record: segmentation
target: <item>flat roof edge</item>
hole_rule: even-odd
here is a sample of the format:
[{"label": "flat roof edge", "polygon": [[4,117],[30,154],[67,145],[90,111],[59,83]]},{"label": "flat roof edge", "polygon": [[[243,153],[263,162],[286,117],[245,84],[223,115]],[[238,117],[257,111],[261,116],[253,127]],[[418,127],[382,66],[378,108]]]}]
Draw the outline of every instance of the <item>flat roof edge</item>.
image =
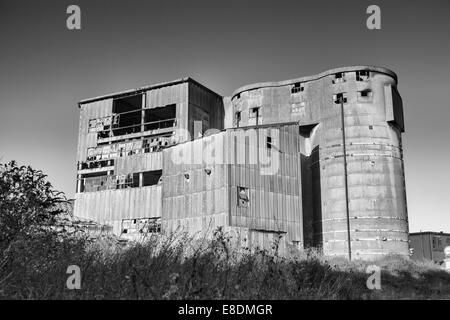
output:
[{"label": "flat roof edge", "polygon": [[85,104],[98,101],[116,97],[118,96],[130,94],[137,93],[150,90],[183,83],[187,82],[191,82],[216,95],[221,98],[222,96],[190,77],[184,77],[178,79],[145,86],[133,89],[117,92],[111,93],[82,100],[78,102],[78,107],[81,107],[82,104]]},{"label": "flat roof edge", "polygon": [[366,65],[364,66],[352,66],[342,67],[330,69],[320,73],[314,75],[308,76],[292,79],[279,81],[269,82],[264,82],[251,84],[243,86],[237,89],[232,93],[231,98],[240,93],[251,90],[267,87],[278,87],[293,84],[299,82],[305,82],[317,80],[326,76],[337,73],[342,72],[349,72],[361,70],[366,70],[378,72],[386,74],[394,78],[396,83],[398,82],[398,78],[395,72],[389,69],[382,67]]},{"label": "flat roof edge", "polygon": [[450,236],[450,233],[443,232],[431,231],[423,231],[419,232],[413,232],[409,233],[410,237],[412,235],[419,235],[428,234],[439,235]]}]

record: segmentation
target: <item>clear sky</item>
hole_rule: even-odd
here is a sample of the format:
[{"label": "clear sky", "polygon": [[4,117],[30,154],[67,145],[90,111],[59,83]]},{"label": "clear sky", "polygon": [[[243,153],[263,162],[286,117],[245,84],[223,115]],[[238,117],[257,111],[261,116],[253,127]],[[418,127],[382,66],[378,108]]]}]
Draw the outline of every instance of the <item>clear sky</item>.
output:
[{"label": "clear sky", "polygon": [[[410,231],[428,230],[450,232],[450,0],[416,1],[352,1],[250,0],[228,1],[178,0],[127,1],[95,0],[86,1],[44,0],[40,1],[0,0],[0,156],[2,163],[12,159],[45,171],[56,188],[73,197],[75,189],[76,168],[75,164],[79,115],[77,102],[85,98],[190,76],[222,95],[229,95],[240,86],[256,82],[282,80],[315,74],[335,67],[353,65],[380,65],[394,70],[399,76],[399,92],[403,96],[406,130],[403,139]],[[70,32],[66,27],[66,9],[71,3],[81,6],[82,30]],[[367,30],[366,25],[366,7],[374,3],[381,7],[381,30]]]}]

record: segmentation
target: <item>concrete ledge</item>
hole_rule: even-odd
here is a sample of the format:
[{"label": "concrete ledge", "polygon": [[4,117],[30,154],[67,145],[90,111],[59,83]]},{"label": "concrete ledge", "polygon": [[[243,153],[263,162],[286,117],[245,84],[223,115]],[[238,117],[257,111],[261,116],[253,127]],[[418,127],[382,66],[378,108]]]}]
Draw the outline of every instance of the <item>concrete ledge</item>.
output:
[{"label": "concrete ledge", "polygon": [[394,78],[397,84],[397,75],[391,70],[383,67],[371,66],[349,66],[347,67],[343,67],[331,69],[315,75],[298,78],[287,80],[275,82],[266,82],[251,84],[241,87],[234,91],[232,95],[232,98],[243,91],[247,91],[260,88],[269,87],[277,87],[284,86],[292,84],[299,82],[306,82],[310,81],[317,80],[326,76],[341,72],[351,72],[361,70],[366,70],[373,71],[386,74]]}]

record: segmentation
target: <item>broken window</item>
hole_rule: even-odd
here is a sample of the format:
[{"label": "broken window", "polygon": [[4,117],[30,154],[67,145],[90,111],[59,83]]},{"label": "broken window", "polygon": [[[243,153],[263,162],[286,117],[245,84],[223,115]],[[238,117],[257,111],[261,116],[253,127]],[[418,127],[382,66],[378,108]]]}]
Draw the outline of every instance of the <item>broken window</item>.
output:
[{"label": "broken window", "polygon": [[267,154],[269,157],[272,151],[273,146],[274,148],[274,141],[272,137],[270,136],[266,136],[266,146]]},{"label": "broken window", "polygon": [[237,111],[236,113],[235,111],[235,121],[236,127],[240,127],[239,126],[241,119],[241,111]]},{"label": "broken window", "polygon": [[128,174],[118,175],[107,175],[107,171],[82,175],[81,176],[81,181],[82,185],[81,187],[84,192],[92,192],[96,191],[132,188],[136,188],[141,186],[145,186],[156,185],[161,181],[162,170],[156,170],[143,172],[142,173],[142,182],[140,177],[141,173],[137,172],[132,173]]},{"label": "broken window", "polygon": [[146,186],[157,185],[159,182],[162,175],[162,170],[156,170],[152,171],[147,171],[142,173],[143,179],[142,186]]},{"label": "broken window", "polygon": [[132,181],[133,185],[132,186],[133,188],[138,187],[139,187],[140,177],[139,179],[140,174],[138,173],[133,173],[132,176]]},{"label": "broken window", "polygon": [[99,136],[101,137],[105,137],[109,136],[109,132],[111,128],[112,124],[113,118],[112,116],[108,116],[106,117],[91,119],[89,121],[88,128],[88,132],[98,132]]},{"label": "broken window", "polygon": [[82,175],[82,177],[84,180],[84,188],[85,192],[93,192],[98,191],[105,190],[107,186],[107,175],[106,171],[101,173],[97,173]]},{"label": "broken window", "polygon": [[96,152],[96,148],[88,148],[87,151],[87,161],[92,161],[96,160],[95,154]]},{"label": "broken window", "polygon": [[110,144],[105,146],[100,146],[87,149],[86,162],[81,162],[81,169],[92,169],[105,167],[113,165],[113,160],[108,160],[114,158],[110,156],[111,152],[111,148]]},{"label": "broken window", "polygon": [[364,100],[362,101],[370,100],[372,98],[373,94],[373,92],[369,89],[365,90],[359,91],[357,93],[358,100]]},{"label": "broken window", "polygon": [[144,153],[155,152],[162,151],[163,148],[170,146],[173,144],[173,140],[172,136],[166,136],[160,136],[149,138],[143,140],[143,147]]},{"label": "broken window", "polygon": [[332,81],[333,85],[334,84],[345,82],[345,74],[341,72],[342,73],[337,73],[334,75],[334,79]]},{"label": "broken window", "polygon": [[133,174],[127,174],[125,175],[118,175],[116,181],[116,189],[121,189],[132,188],[134,184],[133,181]]},{"label": "broken window", "polygon": [[157,217],[159,218],[152,218],[146,219],[146,220],[143,224],[141,221],[141,232],[144,233],[160,233],[161,231],[161,218]]},{"label": "broken window", "polygon": [[101,161],[93,160],[95,161],[91,161],[83,162],[81,163],[82,169],[95,169],[111,166],[115,165],[113,160],[109,161],[103,160],[105,161]]},{"label": "broken window", "polygon": [[250,108],[249,113],[249,117],[252,118],[258,118],[259,116],[260,107],[253,107],[255,108]]},{"label": "broken window", "polygon": [[333,96],[333,102],[336,104],[347,103],[347,97],[346,93],[339,93],[334,95]]},{"label": "broken window", "polygon": [[303,92],[304,90],[304,86],[303,84],[299,82],[300,83],[296,83],[292,86],[291,91],[291,93],[294,94],[299,92]]},{"label": "broken window", "polygon": [[112,110],[114,115],[111,121],[112,125],[112,131],[114,136],[116,136],[134,133],[141,132],[142,112],[142,94],[135,95],[129,96],[113,99],[113,106]]},{"label": "broken window", "polygon": [[249,203],[249,189],[244,187],[237,187],[238,197],[238,206],[244,207],[248,207]]},{"label": "broken window", "polygon": [[144,122],[145,124],[144,131],[155,130],[174,127],[176,124],[176,104],[172,104],[164,107],[154,108],[145,110]]},{"label": "broken window", "polygon": [[93,192],[111,189],[114,189],[115,185],[114,176],[109,176],[105,170],[104,172],[94,173],[87,174],[81,175],[82,185],[82,190],[85,192]]},{"label": "broken window", "polygon": [[139,235],[153,233],[161,233],[161,218],[148,218],[126,219],[122,219],[122,227],[121,234]]},{"label": "broken window", "polygon": [[271,149],[272,147],[272,137],[268,136],[266,138],[266,145],[267,149]]},{"label": "broken window", "polygon": [[371,73],[367,70],[356,71],[356,81],[365,81],[369,80],[370,74]]}]

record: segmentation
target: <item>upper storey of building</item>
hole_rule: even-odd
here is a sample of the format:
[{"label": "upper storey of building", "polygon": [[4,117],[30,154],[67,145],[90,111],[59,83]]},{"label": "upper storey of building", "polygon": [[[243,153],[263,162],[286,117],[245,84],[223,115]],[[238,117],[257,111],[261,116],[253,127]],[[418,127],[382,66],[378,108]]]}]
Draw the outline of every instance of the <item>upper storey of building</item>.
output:
[{"label": "upper storey of building", "polygon": [[183,129],[193,137],[199,130],[231,128],[279,123],[297,122],[302,126],[309,127],[336,118],[339,114],[340,101],[344,102],[346,115],[353,118],[352,123],[362,122],[372,124],[387,122],[399,131],[404,131],[402,101],[397,89],[397,77],[395,73],[385,68],[369,66],[355,66],[332,69],[317,75],[282,81],[252,84],[237,89],[230,98],[224,98],[191,78],[185,78],[83,100],[79,102],[80,111],[78,152],[77,159],[80,169],[103,167],[110,167],[116,158],[131,154],[160,151],[160,147],[169,145],[175,136],[177,129]]},{"label": "upper storey of building", "polygon": [[342,101],[353,108],[347,108],[349,113],[372,116],[374,121],[388,121],[404,132],[402,100],[397,90],[397,75],[389,69],[371,66],[353,66],[333,69],[311,76],[276,82],[268,82],[252,84],[239,88],[232,94],[230,105],[226,106],[225,127],[236,127],[252,125],[297,121],[302,125],[313,125],[318,123],[322,120],[334,116],[336,112],[336,106]]},{"label": "upper storey of building", "polygon": [[193,137],[195,120],[202,122],[202,131],[212,128],[223,129],[223,106],[222,97],[191,78],[184,78],[177,80],[158,84],[83,100],[79,102],[80,111],[78,157],[78,162],[83,162],[91,158],[87,153],[100,146],[112,145],[113,149],[116,144],[126,141],[141,140],[146,137],[155,137],[159,136],[166,137],[172,136],[176,129],[186,129]]}]

